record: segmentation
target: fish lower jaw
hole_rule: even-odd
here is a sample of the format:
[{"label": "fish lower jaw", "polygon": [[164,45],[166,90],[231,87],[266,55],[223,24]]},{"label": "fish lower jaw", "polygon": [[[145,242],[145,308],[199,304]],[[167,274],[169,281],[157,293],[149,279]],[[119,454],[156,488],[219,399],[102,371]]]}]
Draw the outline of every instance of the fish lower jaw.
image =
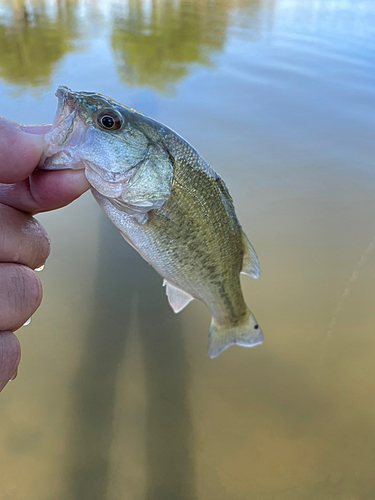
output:
[{"label": "fish lower jaw", "polygon": [[95,191],[96,191],[101,195],[112,199],[120,197],[125,187],[126,181],[118,182],[111,182],[104,179],[98,174],[91,169],[86,166],[85,171],[85,175],[88,181]]}]

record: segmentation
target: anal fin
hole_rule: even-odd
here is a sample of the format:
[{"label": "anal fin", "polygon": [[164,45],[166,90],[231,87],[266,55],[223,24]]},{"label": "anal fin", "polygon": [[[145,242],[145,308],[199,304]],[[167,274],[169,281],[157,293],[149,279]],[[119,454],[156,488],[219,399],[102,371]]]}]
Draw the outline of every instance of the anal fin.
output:
[{"label": "anal fin", "polygon": [[247,237],[242,230],[242,236],[244,247],[243,263],[241,273],[248,275],[251,277],[256,279],[259,278],[260,272],[259,262],[255,251]]},{"label": "anal fin", "polygon": [[184,291],[172,285],[166,280],[164,278],[163,286],[166,286],[166,292],[168,299],[170,305],[175,313],[178,313],[186,307],[190,301],[194,299],[191,295]]}]

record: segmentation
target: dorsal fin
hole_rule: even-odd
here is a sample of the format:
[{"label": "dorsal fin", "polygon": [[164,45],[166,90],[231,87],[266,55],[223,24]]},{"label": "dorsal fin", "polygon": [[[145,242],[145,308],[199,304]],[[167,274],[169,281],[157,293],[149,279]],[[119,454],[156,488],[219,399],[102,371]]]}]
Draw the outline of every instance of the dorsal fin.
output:
[{"label": "dorsal fin", "polygon": [[244,246],[243,263],[241,273],[248,275],[255,279],[259,278],[260,272],[259,262],[255,251],[247,237],[242,230],[242,237]]}]

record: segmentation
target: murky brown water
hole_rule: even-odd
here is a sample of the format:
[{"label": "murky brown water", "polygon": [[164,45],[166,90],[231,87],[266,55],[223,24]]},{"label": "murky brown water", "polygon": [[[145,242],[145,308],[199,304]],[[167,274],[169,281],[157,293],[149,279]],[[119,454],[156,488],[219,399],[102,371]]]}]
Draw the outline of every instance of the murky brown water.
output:
[{"label": "murky brown water", "polygon": [[371,0],[313,0],[144,1],[0,1],[0,114],[25,123],[51,122],[57,104],[53,93],[58,84],[104,93],[171,126],[190,141],[225,179],[234,198],[239,218],[260,257],[262,272],[260,280],[242,279],[246,299],[262,326],[266,343],[254,349],[231,348],[213,361],[205,353],[210,316],[202,303],[194,302],[177,316],[169,308],[160,277],[125,243],[88,194],[65,209],[39,217],[52,236],[53,252],[41,276],[45,293],[43,304],[29,326],[18,331],[24,353],[18,377],[0,396],[0,500],[374,500],[375,494],[375,273],[375,3]]}]

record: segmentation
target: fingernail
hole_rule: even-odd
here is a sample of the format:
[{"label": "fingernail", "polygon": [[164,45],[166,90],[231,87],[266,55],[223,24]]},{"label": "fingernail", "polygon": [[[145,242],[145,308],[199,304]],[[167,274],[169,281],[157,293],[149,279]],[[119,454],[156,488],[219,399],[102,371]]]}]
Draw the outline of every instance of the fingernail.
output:
[{"label": "fingernail", "polygon": [[18,130],[23,136],[27,135],[27,141],[34,143],[38,150],[43,151],[45,146],[45,135],[49,130],[43,126],[29,126],[21,125]]},{"label": "fingernail", "polygon": [[21,326],[26,326],[30,324],[32,319],[31,317]]},{"label": "fingernail", "polygon": [[39,267],[34,269],[34,271],[39,272],[43,271],[44,267],[45,269],[45,264],[44,264]]},{"label": "fingernail", "polygon": [[15,380],[16,376],[17,378],[18,372],[18,368],[17,368],[10,377],[9,381],[11,381]]},{"label": "fingernail", "polygon": [[24,132],[31,134],[39,135],[40,134],[44,135],[50,131],[52,126],[52,124],[40,124],[38,125],[22,125],[21,128]]}]

